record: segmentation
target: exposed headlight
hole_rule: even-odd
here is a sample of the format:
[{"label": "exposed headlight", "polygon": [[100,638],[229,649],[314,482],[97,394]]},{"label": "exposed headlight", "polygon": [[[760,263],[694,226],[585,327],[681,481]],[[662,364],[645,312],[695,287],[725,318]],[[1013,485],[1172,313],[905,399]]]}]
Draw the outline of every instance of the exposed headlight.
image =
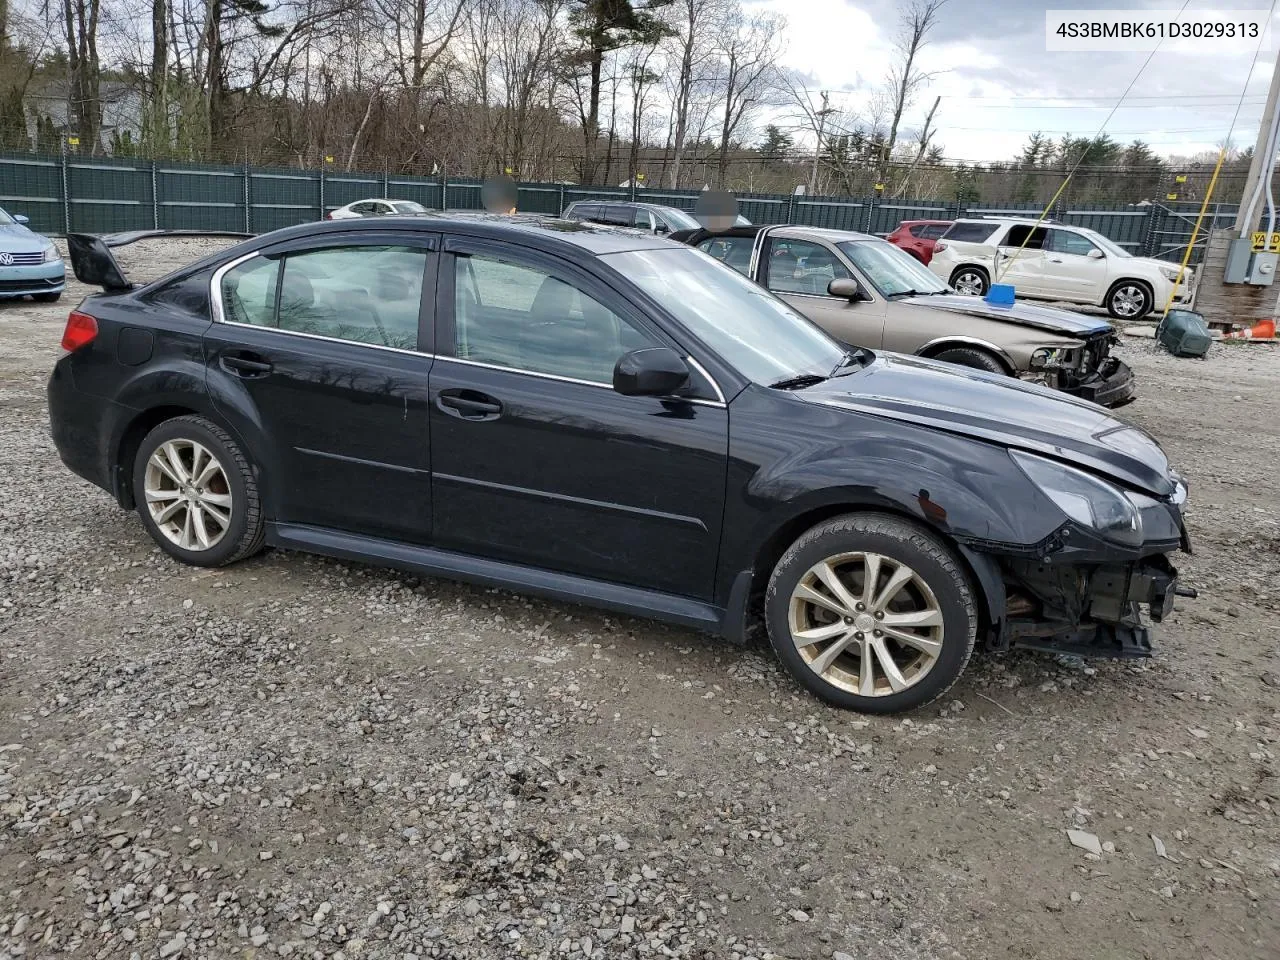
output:
[{"label": "exposed headlight", "polygon": [[1051,370],[1074,366],[1074,348],[1065,348],[1043,347],[1035,349],[1030,358],[1029,365],[1032,370]]},{"label": "exposed headlight", "polygon": [[57,261],[61,259],[60,254],[55,244],[51,244],[43,250],[43,255],[42,260],[46,263]]},{"label": "exposed headlight", "polygon": [[1171,282],[1177,281],[1180,273],[1179,269],[1175,267],[1159,267],[1160,272],[1165,278]]},{"label": "exposed headlight", "polygon": [[1143,541],[1143,532],[1140,514],[1136,506],[1122,490],[1090,474],[1054,461],[1018,451],[1010,451],[1010,455],[1030,480],[1070,518],[1115,542],[1129,546],[1140,546]]}]

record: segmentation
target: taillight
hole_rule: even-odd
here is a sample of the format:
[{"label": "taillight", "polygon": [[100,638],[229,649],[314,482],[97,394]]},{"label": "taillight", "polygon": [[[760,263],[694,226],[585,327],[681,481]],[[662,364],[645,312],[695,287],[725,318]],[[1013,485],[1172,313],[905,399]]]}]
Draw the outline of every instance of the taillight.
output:
[{"label": "taillight", "polygon": [[76,350],[92,342],[98,334],[98,325],[96,319],[88,314],[73,310],[68,317],[61,343],[62,348],[68,352]]},{"label": "taillight", "polygon": [[935,253],[940,252],[947,249],[947,245],[941,241],[935,242],[934,251]]},{"label": "taillight", "polygon": [[332,213],[326,213],[324,217],[325,220],[332,220],[333,218]]}]

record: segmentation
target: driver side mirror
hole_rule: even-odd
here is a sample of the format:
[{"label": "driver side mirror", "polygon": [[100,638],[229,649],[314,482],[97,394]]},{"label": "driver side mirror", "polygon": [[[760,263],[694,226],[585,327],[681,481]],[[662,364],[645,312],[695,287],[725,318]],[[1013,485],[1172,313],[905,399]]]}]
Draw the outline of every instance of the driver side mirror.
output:
[{"label": "driver side mirror", "polygon": [[30,222],[27,216],[19,214],[15,214],[11,217],[18,225],[26,225]]},{"label": "driver side mirror", "polygon": [[835,278],[828,282],[827,293],[831,296],[854,301],[860,298],[861,293],[859,283],[851,278]]},{"label": "driver side mirror", "polygon": [[1087,255],[1089,259],[1101,259],[1105,256],[1100,249],[1092,247]]},{"label": "driver side mirror", "polygon": [[658,235],[664,235],[670,232],[667,224],[661,221],[656,221],[654,229],[654,233]]},{"label": "driver side mirror", "polygon": [[690,370],[683,358],[675,351],[667,347],[653,347],[635,350],[623,355],[616,363],[613,375],[613,386],[615,391],[624,396],[672,396],[690,380]]}]

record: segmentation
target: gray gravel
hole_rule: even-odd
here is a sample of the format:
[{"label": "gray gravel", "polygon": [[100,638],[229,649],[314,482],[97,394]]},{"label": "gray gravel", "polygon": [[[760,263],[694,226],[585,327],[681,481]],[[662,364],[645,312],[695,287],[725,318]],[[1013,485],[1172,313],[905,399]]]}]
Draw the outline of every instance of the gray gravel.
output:
[{"label": "gray gravel", "polygon": [[[60,466],[48,437],[43,389],[72,296],[60,306],[0,306],[0,957],[530,957],[849,958],[1274,958],[1280,938],[1280,712],[1275,613],[1280,604],[1280,530],[1273,485],[1280,468],[1280,429],[1275,416],[1280,350],[1258,345],[1216,346],[1207,361],[1172,360],[1143,340],[1123,347],[1141,379],[1142,398],[1123,413],[1159,436],[1192,482],[1190,581],[1203,591],[1159,631],[1156,660],[1091,663],[1033,655],[977,658],[946,701],[908,718],[865,718],[828,709],[798,691],[767,655],[649,622],[278,551],[215,573],[177,566],[152,546],[137,520]],[[126,267],[145,276],[198,255],[199,240],[130,248]],[[1072,845],[1068,829],[1094,836],[1088,850]]]}]

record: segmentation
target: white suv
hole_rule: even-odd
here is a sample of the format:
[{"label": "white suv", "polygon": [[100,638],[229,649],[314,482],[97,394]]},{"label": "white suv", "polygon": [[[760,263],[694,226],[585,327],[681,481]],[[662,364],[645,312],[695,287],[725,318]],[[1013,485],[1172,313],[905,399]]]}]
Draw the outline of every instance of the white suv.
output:
[{"label": "white suv", "polygon": [[[958,219],[937,242],[929,268],[962,294],[984,295],[993,281],[1013,285],[1017,295],[1029,298],[1102,306],[1117,320],[1139,320],[1154,309],[1164,309],[1180,267],[1152,258],[1135,257],[1098,232],[1047,220],[1038,225],[1033,219],[996,218]],[[1194,287],[1194,270],[1189,268],[1178,289],[1175,303],[1183,305],[1191,301]]]}]

